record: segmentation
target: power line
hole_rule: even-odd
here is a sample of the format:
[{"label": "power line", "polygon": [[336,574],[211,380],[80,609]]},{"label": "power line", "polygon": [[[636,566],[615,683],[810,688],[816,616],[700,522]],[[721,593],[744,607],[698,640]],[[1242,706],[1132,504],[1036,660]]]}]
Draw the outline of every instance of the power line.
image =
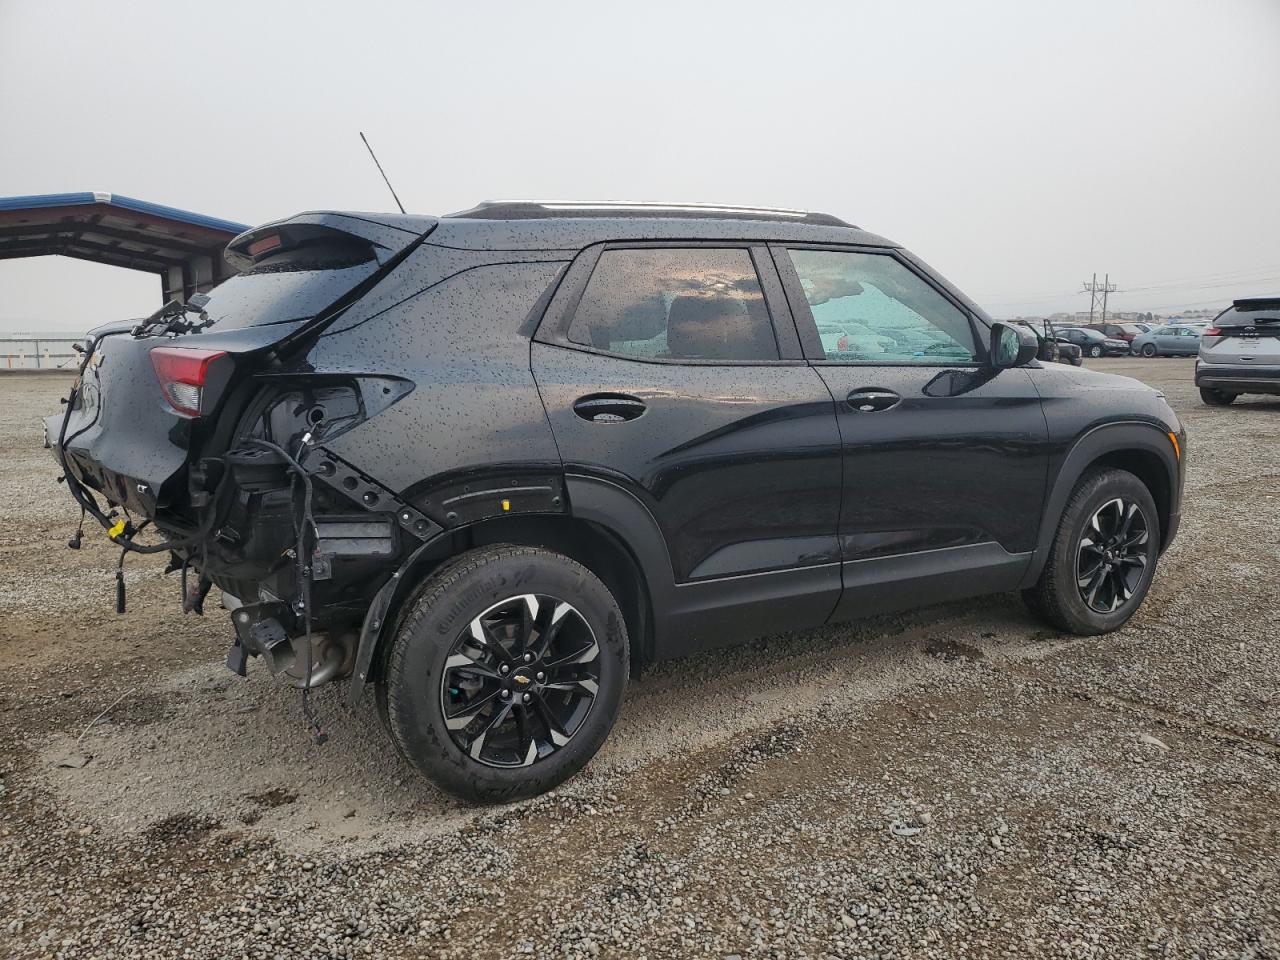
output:
[{"label": "power line", "polygon": [[1280,263],[1248,268],[1238,268],[1226,271],[1214,271],[1207,274],[1187,275],[1167,279],[1138,281],[1131,289],[1144,288],[1148,286],[1155,287],[1161,287],[1169,284],[1192,283],[1199,281],[1207,281],[1232,278],[1243,275],[1280,270]]},{"label": "power line", "polygon": [[[1140,292],[1157,292],[1180,289],[1196,289],[1243,284],[1268,282],[1277,278],[1273,276],[1260,277],[1248,276],[1257,273],[1269,273],[1280,270],[1280,263],[1230,272],[1201,275],[1197,277],[1186,277],[1166,282],[1139,284],[1115,292],[1122,294]],[[1013,295],[997,299],[993,296],[979,294],[975,297],[983,302],[1003,304],[1034,303],[1068,298],[1082,291],[1076,290],[1049,294],[1035,293],[1023,296]]]},{"label": "power line", "polygon": [[1186,283],[1160,286],[1126,288],[1120,293],[1146,293],[1171,291],[1181,289],[1193,290],[1237,286],[1270,282],[1280,278],[1276,276],[1266,277],[1249,277],[1226,279],[1215,281],[1190,281]]}]

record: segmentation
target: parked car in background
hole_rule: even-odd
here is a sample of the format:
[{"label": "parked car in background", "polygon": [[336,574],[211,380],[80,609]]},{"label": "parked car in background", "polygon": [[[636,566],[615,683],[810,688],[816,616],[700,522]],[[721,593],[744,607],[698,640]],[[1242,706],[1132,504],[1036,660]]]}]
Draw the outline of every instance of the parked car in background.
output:
[{"label": "parked car in background", "polygon": [[1120,339],[1107,337],[1097,330],[1087,327],[1063,328],[1061,335],[1080,347],[1084,355],[1095,358],[1106,356],[1117,356],[1128,355],[1130,351],[1130,342]]},{"label": "parked car in background", "polygon": [[1089,636],[1119,629],[1136,612],[1179,525],[1185,432],[1162,393],[1128,377],[1040,363],[1031,331],[996,321],[908,251],[829,215],[761,209],[572,202],[491,202],[445,217],[311,212],[246,231],[226,248],[237,274],[186,304],[173,302],[146,320],[96,328],[65,409],[45,422],[69,492],[121,550],[169,554],[191,611],[217,586],[232,619],[228,666],[243,676],[250,656],[299,689],[346,679],[352,708],[368,686],[394,746],[422,775],[471,800],[509,801],[551,789],[588,763],[614,725],[632,669],[719,645],[970,596],[1020,590],[1032,610],[1058,630]]},{"label": "parked car in background", "polygon": [[1080,347],[1061,336],[1052,323],[1044,320],[1028,319],[1018,319],[1009,322],[1030,329],[1036,336],[1039,342],[1038,359],[1045,362],[1065,363],[1077,366],[1082,365],[1082,353]]},{"label": "parked car in background", "polygon": [[1198,353],[1201,331],[1189,325],[1164,325],[1156,328],[1150,332],[1135,338],[1131,346],[1133,354],[1147,357],[1166,356],[1190,356]]},{"label": "parked car in background", "polygon": [[1073,342],[1058,332],[1054,338],[1057,348],[1058,362],[1067,363],[1080,367],[1083,363],[1083,352],[1081,346]]},{"label": "parked car in background", "polygon": [[1280,394],[1280,298],[1239,299],[1213,321],[1200,338],[1195,375],[1195,382],[1205,403],[1216,406],[1229,404],[1240,394]]},{"label": "parked car in background", "polygon": [[1131,324],[1105,323],[1100,322],[1086,325],[1083,329],[1094,329],[1109,338],[1123,340],[1127,343],[1131,343],[1135,337],[1144,332],[1135,325]]}]

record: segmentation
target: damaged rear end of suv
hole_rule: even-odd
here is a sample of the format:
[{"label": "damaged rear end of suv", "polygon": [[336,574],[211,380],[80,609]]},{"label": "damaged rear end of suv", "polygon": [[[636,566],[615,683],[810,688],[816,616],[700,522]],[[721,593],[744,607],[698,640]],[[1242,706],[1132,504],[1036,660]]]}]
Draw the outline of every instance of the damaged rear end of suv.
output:
[{"label": "damaged rear end of suv", "polygon": [[[84,516],[98,520],[124,554],[169,552],[170,572],[182,571],[184,609],[202,612],[206,595],[216,585],[232,615],[237,637],[227,663],[243,675],[247,656],[259,656],[298,687],[313,686],[350,672],[368,582],[429,525],[419,513],[401,524],[384,507],[373,479],[325,453],[325,446],[374,419],[411,393],[416,383],[402,373],[369,373],[357,365],[328,360],[321,344],[393,302],[408,261],[436,224],[432,218],[309,213],[247,232],[228,245],[227,257],[240,272],[208,294],[197,294],[186,304],[172,302],[144,321],[106,325],[91,332],[82,348],[81,370],[63,414],[48,418],[44,427]],[[125,612],[123,577],[117,576],[117,609]]]}]

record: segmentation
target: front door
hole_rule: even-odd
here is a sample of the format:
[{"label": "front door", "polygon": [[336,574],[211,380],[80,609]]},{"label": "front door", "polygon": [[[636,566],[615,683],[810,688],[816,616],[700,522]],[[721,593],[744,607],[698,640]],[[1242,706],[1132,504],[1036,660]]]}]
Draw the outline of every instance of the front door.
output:
[{"label": "front door", "polygon": [[891,252],[795,246],[773,250],[806,349],[834,398],[844,454],[843,497],[839,527],[845,588],[835,617],[842,618],[1017,587],[1036,543],[1048,469],[1047,428],[1039,397],[1027,369],[994,370],[986,363],[985,326],[916,267]]},{"label": "front door", "polygon": [[[621,487],[642,503],[659,525],[670,561],[671,597],[655,615],[672,617],[659,634],[660,656],[782,629],[793,629],[825,623],[841,590],[837,524],[841,493],[841,448],[830,396],[819,374],[804,360],[768,248],[719,243],[712,245],[610,245],[583,252],[562,283],[532,344],[532,366],[567,474],[593,477]],[[718,607],[738,607],[740,629],[713,631]]]}]

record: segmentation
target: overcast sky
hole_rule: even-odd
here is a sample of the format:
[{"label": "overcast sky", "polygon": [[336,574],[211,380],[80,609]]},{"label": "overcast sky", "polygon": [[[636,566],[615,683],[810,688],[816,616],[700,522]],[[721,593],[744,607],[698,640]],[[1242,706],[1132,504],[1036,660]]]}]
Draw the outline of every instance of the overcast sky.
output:
[{"label": "overcast sky", "polygon": [[[409,211],[441,214],[486,198],[608,198],[727,202],[807,208],[829,212],[909,246],[998,316],[1088,308],[1080,281],[1108,271],[1124,292],[1111,298],[1119,310],[1215,306],[1237,296],[1280,292],[1280,0],[1044,0],[804,2],[462,3],[83,3],[0,0],[0,195],[105,190],[251,224],[312,208],[390,210],[392,202],[356,134],[365,130]],[[159,281],[150,275],[55,257],[0,261],[0,329],[82,330],[97,322],[146,313],[159,306]]]}]

